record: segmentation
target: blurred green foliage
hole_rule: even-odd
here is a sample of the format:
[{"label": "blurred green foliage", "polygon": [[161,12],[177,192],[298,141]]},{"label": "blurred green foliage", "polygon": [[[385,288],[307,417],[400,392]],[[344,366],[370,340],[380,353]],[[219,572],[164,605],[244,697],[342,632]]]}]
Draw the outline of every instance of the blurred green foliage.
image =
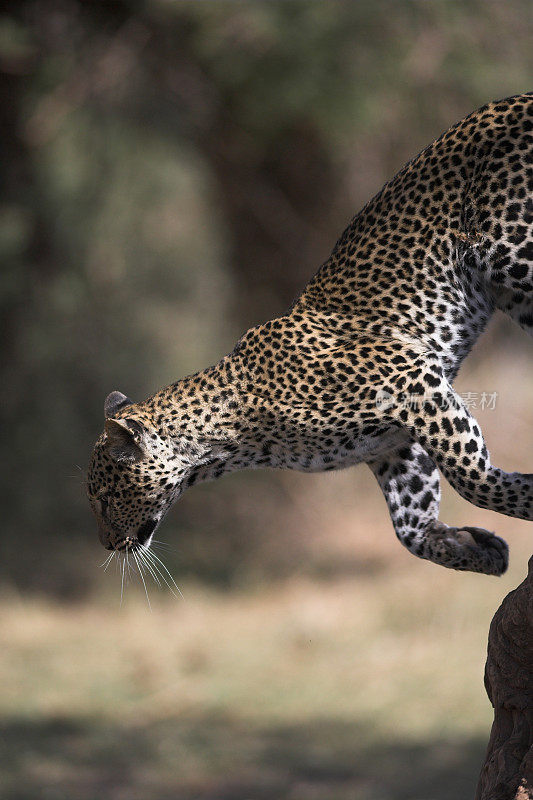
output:
[{"label": "blurred green foliage", "polygon": [[[444,0],[432,2],[328,2],[296,0],[281,2],[82,2],[78,0],[11,0],[0,18],[0,118],[4,149],[0,226],[3,381],[2,535],[0,557],[7,585],[74,596],[90,588],[96,543],[84,492],[84,471],[90,448],[101,427],[103,397],[115,387],[140,400],[171,380],[217,361],[246,327],[281,312],[328,254],[348,218],[409,158],[452,123],[487,100],[529,89],[533,72],[532,7],[529,0]],[[240,475],[185,497],[167,526],[181,533],[177,567],[228,582],[247,570],[281,570],[297,556],[290,546],[275,557],[276,532],[291,499],[280,474]],[[241,499],[254,491],[256,506]]]}]

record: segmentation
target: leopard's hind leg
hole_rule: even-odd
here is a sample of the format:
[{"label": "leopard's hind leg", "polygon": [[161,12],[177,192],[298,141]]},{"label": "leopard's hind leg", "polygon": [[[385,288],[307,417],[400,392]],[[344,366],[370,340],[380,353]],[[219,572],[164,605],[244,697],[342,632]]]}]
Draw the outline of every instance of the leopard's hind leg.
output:
[{"label": "leopard's hind leg", "polygon": [[529,334],[533,336],[533,187],[532,166],[533,138],[531,132],[531,118],[527,115],[517,117],[517,130],[523,129],[515,136],[493,146],[491,160],[480,163],[476,180],[471,183],[463,208],[462,223],[466,245],[462,250],[464,264],[484,279],[496,308],[507,314]]},{"label": "leopard's hind leg", "polygon": [[436,465],[419,443],[413,442],[378,459],[368,462],[378,481],[387,502],[397,537],[408,550],[419,557],[449,568],[499,575],[506,571],[508,561],[508,548],[503,540],[483,529],[470,527],[458,528],[448,526],[438,520],[440,497],[440,478]]}]

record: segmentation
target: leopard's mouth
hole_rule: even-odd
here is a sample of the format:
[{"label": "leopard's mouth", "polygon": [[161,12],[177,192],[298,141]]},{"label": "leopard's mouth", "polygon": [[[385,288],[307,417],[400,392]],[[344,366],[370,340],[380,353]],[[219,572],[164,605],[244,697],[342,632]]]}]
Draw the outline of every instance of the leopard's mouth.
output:
[{"label": "leopard's mouth", "polygon": [[149,519],[142,525],[137,532],[136,536],[127,536],[120,539],[117,542],[106,545],[106,549],[121,552],[129,552],[137,550],[143,547],[147,547],[153,534],[159,523],[159,519]]}]

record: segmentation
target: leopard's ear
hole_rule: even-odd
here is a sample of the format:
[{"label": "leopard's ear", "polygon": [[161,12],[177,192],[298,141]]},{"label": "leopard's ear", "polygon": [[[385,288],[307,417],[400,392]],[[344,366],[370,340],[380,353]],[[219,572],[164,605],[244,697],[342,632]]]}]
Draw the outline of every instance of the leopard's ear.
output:
[{"label": "leopard's ear", "polygon": [[104,403],[104,412],[106,419],[114,416],[120,409],[133,404],[133,401],[121,392],[115,390],[108,395]]},{"label": "leopard's ear", "polygon": [[132,418],[125,419],[106,419],[105,423],[106,445],[109,453],[113,459],[119,462],[132,463],[140,461],[144,456],[143,444],[144,436],[146,432],[143,425],[138,421]]}]

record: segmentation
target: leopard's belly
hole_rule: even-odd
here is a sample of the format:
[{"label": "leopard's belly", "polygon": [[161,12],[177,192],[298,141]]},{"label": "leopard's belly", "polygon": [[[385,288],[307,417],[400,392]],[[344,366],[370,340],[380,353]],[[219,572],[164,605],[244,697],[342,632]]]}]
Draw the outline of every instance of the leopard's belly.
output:
[{"label": "leopard's belly", "polygon": [[307,452],[298,463],[292,462],[283,466],[305,472],[321,472],[327,470],[339,470],[361,463],[367,462],[388,452],[392,452],[409,442],[409,437],[403,429],[389,428],[371,435],[356,435],[348,448],[339,444],[333,447],[327,452]]}]

